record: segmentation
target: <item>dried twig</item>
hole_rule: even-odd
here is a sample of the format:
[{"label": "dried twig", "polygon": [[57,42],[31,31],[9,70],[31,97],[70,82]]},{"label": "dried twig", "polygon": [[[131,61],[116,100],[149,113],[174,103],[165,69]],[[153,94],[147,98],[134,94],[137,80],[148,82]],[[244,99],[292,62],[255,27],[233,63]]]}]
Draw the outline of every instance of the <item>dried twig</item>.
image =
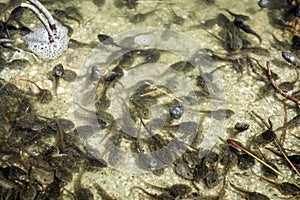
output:
[{"label": "dried twig", "polygon": [[[289,164],[297,174],[300,178],[300,174],[299,172],[292,162],[289,159],[282,144],[284,143],[280,143],[276,135],[275,142],[281,153]],[[272,130],[272,123],[269,117],[269,123],[267,123],[260,115],[259,116],[256,112],[252,111],[251,112],[251,113],[261,120],[264,125],[270,130]]]},{"label": "dried twig", "polygon": [[272,129],[272,123],[269,119],[269,123],[268,123],[259,115],[254,111],[251,111],[252,114],[256,117],[270,130]]},{"label": "dried twig", "polygon": [[[281,145],[283,146],[284,144],[287,132],[286,129],[283,129],[283,132],[280,138]],[[285,127],[287,123],[287,107],[284,103],[284,122],[283,127]]]},{"label": "dried twig", "polygon": [[46,30],[47,30],[49,37],[50,42],[54,42],[54,34],[49,25],[46,21],[42,16],[36,7],[30,4],[25,3],[21,3],[21,7],[29,9],[33,12],[42,23]]},{"label": "dried twig", "polygon": [[[170,97],[173,99],[174,99],[180,103],[182,103],[182,101],[173,95],[172,95],[165,91],[152,84],[147,81],[145,81],[146,84],[161,92]],[[145,94],[139,96],[144,96],[149,94],[147,93]]]},{"label": "dried twig", "polygon": [[300,189],[300,185],[294,180],[288,177],[284,174],[276,169],[270,165],[266,163],[266,162],[259,158],[255,155],[243,147],[237,144],[237,143],[230,139],[227,139],[227,142],[232,145],[239,150],[249,155],[261,163],[280,176],[284,178],[289,182],[292,184],[293,184]]},{"label": "dried twig", "polygon": [[275,138],[275,142],[280,151],[286,160],[293,169],[297,174],[300,178],[300,174],[299,172],[292,162],[291,162],[286,154],[285,150],[284,149],[280,143],[277,138]]},{"label": "dried twig", "polygon": [[42,3],[41,3],[37,0],[27,0],[30,2],[34,5],[44,14],[48,21],[51,29],[52,31],[56,32],[57,28],[56,27],[56,23],[50,12],[44,7]]},{"label": "dried twig", "polygon": [[252,59],[261,67],[262,67],[258,61],[259,60],[254,59],[254,58],[247,58],[249,66],[251,67],[253,73],[254,73],[259,76],[259,77],[263,79],[263,81],[268,82],[269,82],[268,77],[263,73],[258,71],[257,67],[254,67],[253,62],[252,64],[251,59]]},{"label": "dried twig", "polygon": [[272,73],[270,67],[270,62],[267,61],[266,63],[267,69],[267,75],[268,79],[274,88],[276,90],[284,97],[289,100],[290,100],[299,105],[300,104],[300,100],[294,97],[289,95],[282,90],[276,83],[272,75]]}]

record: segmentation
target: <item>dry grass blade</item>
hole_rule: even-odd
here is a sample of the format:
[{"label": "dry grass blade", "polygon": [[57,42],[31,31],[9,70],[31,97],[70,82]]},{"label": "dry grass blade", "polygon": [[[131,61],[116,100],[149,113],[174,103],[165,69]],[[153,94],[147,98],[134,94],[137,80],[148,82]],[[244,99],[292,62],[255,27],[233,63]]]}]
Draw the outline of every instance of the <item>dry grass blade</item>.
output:
[{"label": "dry grass blade", "polygon": [[280,143],[276,137],[275,142],[276,144],[282,154],[286,160],[293,169],[297,174],[300,178],[300,174],[299,172],[292,162],[291,162],[287,156],[285,151]]},{"label": "dry grass blade", "polygon": [[242,147],[232,140],[231,139],[227,139],[227,142],[235,147],[239,150],[249,155],[261,163],[280,176],[286,179],[289,183],[293,184],[300,189],[300,185],[294,180],[287,177],[287,176],[276,169],[268,164],[266,162],[259,158],[255,155],[243,147]]}]

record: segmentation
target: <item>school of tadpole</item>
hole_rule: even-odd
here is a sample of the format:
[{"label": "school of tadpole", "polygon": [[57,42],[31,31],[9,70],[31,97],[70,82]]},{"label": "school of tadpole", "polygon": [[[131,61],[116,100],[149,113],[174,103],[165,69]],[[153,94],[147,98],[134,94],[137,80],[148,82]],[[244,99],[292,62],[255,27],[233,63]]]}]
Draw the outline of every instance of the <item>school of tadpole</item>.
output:
[{"label": "school of tadpole", "polygon": [[[251,12],[261,12],[269,18],[264,23],[275,31],[266,33],[263,28],[251,27],[256,21],[250,15],[219,6],[217,0],[187,1],[195,6],[213,7],[217,12],[211,17],[195,21],[197,14],[191,7],[183,8],[181,4],[175,1],[103,0],[94,0],[89,3],[100,12],[109,7],[133,28],[152,24],[155,19],[161,27],[189,33],[201,31],[207,35],[216,46],[206,46],[198,50],[188,59],[160,49],[134,46],[132,37],[119,42],[112,36],[115,32],[92,31],[93,39],[86,41],[71,38],[89,22],[93,22],[93,18],[86,18],[81,3],[68,5],[66,1],[61,1],[58,8],[52,0],[41,1],[50,11],[57,22],[68,29],[69,47],[59,58],[50,61],[37,58],[20,39],[33,31],[28,21],[38,23],[34,14],[20,6],[20,1],[11,0],[0,3],[0,173],[0,199],[146,199],[243,199],[256,200],[279,199],[300,199],[300,148],[299,119],[300,90],[299,79],[300,21],[300,0],[261,0],[253,3]],[[223,81],[238,84],[244,80],[252,80],[247,86],[255,88],[255,94],[251,96],[253,104],[266,100],[268,108],[255,109],[249,104],[244,115],[237,115],[247,102],[232,104],[216,94],[223,90],[219,88],[220,78],[219,73],[233,75],[234,79]],[[74,82],[82,80],[86,84],[80,94],[87,101],[75,102],[73,111],[84,123],[79,125],[71,118],[44,114],[38,109],[59,104],[66,107],[60,100],[64,94],[60,88],[71,87]],[[109,65],[103,67],[103,63],[92,63],[84,75],[68,63],[73,53],[93,50],[97,45],[114,50],[107,58]],[[131,71],[155,64],[161,64],[165,67],[159,79],[167,78],[166,84],[148,78],[132,80],[131,87],[125,89],[122,81]],[[209,121],[224,122],[225,128],[222,133],[217,133],[216,139],[210,149],[203,149],[201,143],[204,139]],[[175,93],[171,86],[178,85],[178,76],[183,76],[194,84],[191,93]],[[116,170],[127,161],[124,152],[133,153],[133,165],[140,170],[138,175]],[[50,86],[21,73],[36,65],[41,65],[44,79]],[[198,70],[203,63],[216,66],[214,70],[203,72]],[[129,97],[111,96],[119,86]],[[120,99],[120,113],[115,114],[114,98]],[[237,91],[231,91],[232,101],[244,97]],[[221,107],[209,109],[209,101],[220,102]],[[86,174],[92,174],[102,181],[87,180]],[[161,41],[167,41],[170,35],[161,33]],[[262,112],[277,108],[276,115]],[[168,76],[168,70],[176,71],[176,76]],[[84,102],[93,102],[94,111]],[[96,88],[89,97],[91,85]],[[270,39],[266,42],[263,34],[267,34]],[[200,116],[186,119],[186,115]],[[14,57],[21,52],[26,56]],[[125,185],[118,179],[128,181]],[[92,142],[100,140],[94,147]],[[144,4],[150,7],[145,10]]]}]

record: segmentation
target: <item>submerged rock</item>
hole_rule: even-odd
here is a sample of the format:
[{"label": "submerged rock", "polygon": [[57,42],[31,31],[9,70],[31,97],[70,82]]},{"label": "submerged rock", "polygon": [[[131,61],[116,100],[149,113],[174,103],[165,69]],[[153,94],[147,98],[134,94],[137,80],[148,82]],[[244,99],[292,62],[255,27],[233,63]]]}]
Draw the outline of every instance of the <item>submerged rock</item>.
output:
[{"label": "submerged rock", "polygon": [[62,26],[57,26],[57,31],[55,35],[54,42],[50,42],[48,33],[44,27],[42,27],[24,36],[23,39],[28,45],[28,49],[38,56],[44,59],[55,59],[61,55],[66,49],[67,51],[69,40],[68,34],[68,30],[66,27]]}]

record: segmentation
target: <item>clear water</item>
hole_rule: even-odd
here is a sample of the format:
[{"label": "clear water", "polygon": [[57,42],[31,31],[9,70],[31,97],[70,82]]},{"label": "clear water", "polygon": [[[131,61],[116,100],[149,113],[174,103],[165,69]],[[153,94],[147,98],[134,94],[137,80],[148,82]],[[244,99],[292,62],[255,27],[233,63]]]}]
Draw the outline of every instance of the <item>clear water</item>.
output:
[{"label": "clear water", "polygon": [[[171,102],[183,103],[186,107],[183,117],[174,123],[189,121],[198,123],[203,140],[196,145],[202,150],[213,148],[220,150],[215,144],[223,144],[219,137],[225,139],[230,137],[244,143],[251,137],[265,129],[258,121],[251,116],[250,112],[255,111],[265,118],[271,117],[274,127],[282,126],[284,119],[284,105],[277,99],[283,99],[278,95],[270,95],[262,98],[259,93],[259,89],[264,85],[263,81],[258,81],[249,67],[244,67],[241,73],[234,69],[229,62],[207,62],[201,59],[194,71],[185,74],[175,70],[168,71],[168,66],[176,61],[190,58],[201,48],[211,49],[221,55],[226,53],[219,39],[213,36],[217,36],[221,28],[217,25],[205,29],[201,28],[205,21],[214,18],[221,12],[232,20],[233,18],[226,10],[236,13],[246,15],[251,18],[247,22],[262,38],[261,45],[255,36],[248,36],[252,44],[263,47],[271,53],[267,56],[263,55],[250,54],[264,66],[267,60],[271,62],[272,69],[280,75],[280,81],[296,80],[298,68],[291,70],[281,57],[281,52],[271,45],[273,41],[272,33],[280,40],[288,39],[290,41],[291,36],[289,32],[278,29],[270,25],[267,10],[259,8],[256,1],[252,0],[233,1],[229,0],[204,1],[198,0],[174,1],[162,1],[140,0],[135,9],[130,9],[125,6],[118,8],[122,4],[121,0],[110,0],[99,6],[95,4],[102,1],[42,1],[52,13],[55,8],[64,9],[70,6],[78,7],[82,16],[79,23],[71,19],[64,20],[74,31],[71,38],[89,45],[80,48],[68,49],[59,59],[47,61],[40,59],[36,60],[32,55],[26,52],[16,52],[11,59],[24,58],[30,60],[30,66],[22,70],[14,69],[5,69],[0,73],[0,77],[8,80],[20,77],[30,79],[44,88],[52,89],[54,83],[48,79],[52,67],[59,63],[63,64],[65,68],[74,70],[78,75],[77,80],[73,83],[61,81],[54,100],[47,105],[37,104],[36,109],[38,114],[45,116],[62,117],[73,120],[79,125],[91,125],[96,118],[93,94],[101,93],[103,89],[93,82],[89,82],[91,68],[95,65],[99,66],[104,72],[112,70],[109,64],[118,59],[118,55],[107,59],[112,53],[118,52],[119,48],[114,46],[101,45],[96,36],[100,33],[112,36],[117,44],[128,45],[132,48],[148,49],[152,48],[161,50],[161,56],[158,62],[138,65],[138,67],[124,70],[124,75],[115,86],[108,90],[107,94],[111,101],[111,105],[107,110],[118,121],[120,129],[133,136],[137,134],[147,137],[147,130],[142,127],[141,123],[133,123],[134,131],[131,132],[131,115],[126,114],[126,107],[129,103],[130,97],[136,89],[136,83],[145,80],[154,80],[152,87],[162,85],[172,91],[156,91],[156,93],[167,93],[155,106],[151,107],[150,119],[159,118],[166,122],[169,110],[162,105]],[[177,183],[186,183],[192,186],[191,181],[185,180],[174,173],[174,160],[167,164],[163,174],[159,175],[139,169],[134,161],[136,154],[130,154],[130,143],[123,140],[121,147],[123,156],[117,164],[109,164],[109,167],[93,172],[83,173],[82,184],[93,191],[95,199],[101,199],[93,187],[93,183],[98,183],[113,197],[117,199],[143,199],[148,196],[137,190],[129,190],[134,186],[141,186],[152,193],[158,193],[153,188],[146,186],[143,182],[158,186],[167,187]],[[271,186],[252,173],[259,173],[260,164],[256,164],[252,170],[241,171],[236,167],[229,171],[226,177],[227,188],[224,199],[239,199],[244,195],[229,186],[229,182],[247,191],[256,191],[266,194],[272,199],[281,199],[281,194]],[[196,98],[195,93],[197,89],[196,80],[198,73],[210,72],[220,66],[224,66],[213,74],[213,85],[221,89],[217,91],[210,88],[210,95],[215,97],[211,99]],[[93,137],[82,142],[95,153],[97,157],[108,159],[104,145],[110,133],[100,128]],[[215,120],[210,113],[206,116],[202,111],[209,111],[217,109],[229,109],[234,111],[234,115],[226,120]],[[195,183],[204,196],[217,196],[222,189],[222,183],[209,190],[201,181]],[[30,12],[26,12],[23,21],[28,27],[34,30],[40,26],[40,22]],[[231,129],[237,121],[245,121],[250,123],[250,129],[236,136]],[[287,139],[285,147],[299,152],[299,142],[291,137]],[[145,19],[137,23],[129,22],[135,14],[148,12]],[[179,102],[176,97],[186,96],[196,100],[196,104],[185,101]],[[296,109],[289,109],[287,115],[289,120],[297,114]],[[178,21],[172,21],[176,15],[184,20],[182,24]],[[299,135],[298,128],[290,130],[291,134]],[[290,174],[290,169],[282,167],[282,172]],[[189,145],[193,142],[189,138],[185,138],[184,142]],[[267,158],[274,158],[274,155],[264,151]],[[72,192],[73,183],[65,187]],[[22,43],[21,38],[15,38],[16,42]],[[155,169],[159,163],[152,162]],[[182,136],[175,132],[176,139]],[[298,81],[294,84],[299,87]]]}]

